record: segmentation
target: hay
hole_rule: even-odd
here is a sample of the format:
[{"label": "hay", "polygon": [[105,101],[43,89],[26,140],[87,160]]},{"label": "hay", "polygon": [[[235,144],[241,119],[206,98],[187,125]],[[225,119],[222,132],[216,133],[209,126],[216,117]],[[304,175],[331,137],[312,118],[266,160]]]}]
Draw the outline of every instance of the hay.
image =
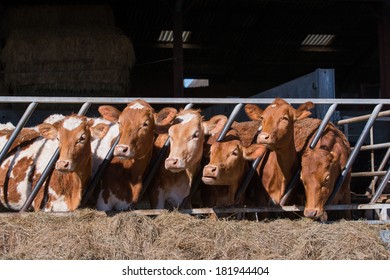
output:
[{"label": "hay", "polygon": [[75,26],[114,26],[115,22],[113,12],[109,5],[40,5],[38,6],[23,6],[11,7],[7,9],[2,22],[2,34],[8,37],[11,31],[18,29],[29,28],[43,28],[52,27]]},{"label": "hay", "polygon": [[68,216],[55,216],[43,213],[31,213],[21,216],[0,216],[0,253],[3,259],[323,259],[390,259],[390,253],[379,237],[379,229],[390,229],[389,225],[369,225],[363,222],[342,221],[332,224],[322,224],[305,219],[294,221],[281,219],[269,222],[235,221],[200,219],[175,212],[161,215],[155,218],[136,216],[130,213],[120,213],[110,217],[96,211],[82,210]]}]

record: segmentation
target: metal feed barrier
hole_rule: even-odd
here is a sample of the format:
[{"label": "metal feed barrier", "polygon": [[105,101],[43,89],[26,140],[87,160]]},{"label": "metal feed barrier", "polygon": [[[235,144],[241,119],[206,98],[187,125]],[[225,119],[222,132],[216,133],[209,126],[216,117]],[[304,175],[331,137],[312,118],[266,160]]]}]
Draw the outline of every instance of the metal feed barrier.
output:
[{"label": "metal feed barrier", "polygon": [[[388,162],[390,154],[390,143],[375,144],[371,141],[370,145],[363,146],[364,142],[372,128],[377,117],[390,116],[390,111],[381,112],[382,107],[390,104],[390,99],[311,99],[317,105],[330,105],[310,146],[313,149],[338,105],[366,105],[375,106],[371,114],[347,120],[340,120],[336,124],[340,126],[356,121],[367,121],[349,157],[345,168],[336,183],[335,189],[327,202],[325,210],[377,210],[379,221],[390,221],[388,213],[390,208],[390,203],[376,203],[390,180],[390,169]],[[371,201],[367,204],[337,205],[330,205],[360,151],[368,149],[378,149],[387,148],[387,152],[377,171],[373,170],[368,174],[354,174],[354,176],[374,176],[371,189],[372,193]],[[90,106],[94,104],[102,105],[107,104],[127,104],[137,98],[88,98],[66,97],[0,97],[0,103],[21,104],[28,104],[25,110],[9,140],[0,153],[0,164],[4,160],[10,147],[39,104],[82,104],[78,114],[82,115],[86,114]],[[190,108],[196,105],[235,105],[221,134],[218,141],[223,139],[244,104],[251,103],[268,106],[275,98],[141,98],[151,104],[186,106],[184,108]],[[299,171],[290,183],[282,200],[281,206],[275,207],[214,209],[192,209],[180,210],[185,213],[194,214],[226,213],[279,212],[290,211],[299,212],[303,211],[303,206],[283,206],[299,177]],[[39,190],[49,175],[58,157],[58,149],[52,157],[49,163],[21,211],[27,211]],[[92,193],[103,173],[113,156],[114,144],[84,194],[82,204]],[[152,179],[169,146],[169,139],[168,139],[157,160],[150,169],[144,181],[143,194]],[[236,200],[244,192],[261,159],[259,158],[253,162],[250,170],[236,194]],[[134,210],[134,213],[150,215],[156,215],[167,210]],[[309,100],[300,98],[284,98],[291,104],[301,104]],[[191,194],[194,192],[201,179],[198,175],[192,187]],[[377,189],[373,186],[382,178]]]}]

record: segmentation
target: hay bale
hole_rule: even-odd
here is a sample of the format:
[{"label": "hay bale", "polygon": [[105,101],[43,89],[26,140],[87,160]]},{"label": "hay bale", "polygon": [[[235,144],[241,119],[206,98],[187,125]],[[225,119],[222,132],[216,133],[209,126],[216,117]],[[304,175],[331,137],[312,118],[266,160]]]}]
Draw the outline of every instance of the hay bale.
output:
[{"label": "hay bale", "polygon": [[108,216],[101,212],[90,210],[80,210],[66,216],[56,216],[45,213],[31,213],[15,216],[0,216],[0,259],[199,259],[352,259],[390,259],[390,252],[379,236],[379,229],[390,229],[390,225],[369,225],[363,222],[342,221],[332,224],[323,224],[306,219],[293,221],[284,219],[262,222],[201,219],[175,212],[163,214],[155,218],[136,216],[130,212],[126,212]]},{"label": "hay bale", "polygon": [[63,27],[66,26],[116,26],[112,9],[109,5],[40,5],[38,6],[21,6],[11,7],[7,9],[4,15],[2,25],[2,32],[3,36],[8,37],[11,31],[18,29],[31,28]]},{"label": "hay bale", "polygon": [[69,91],[66,95],[79,95],[83,90],[87,94],[92,91],[96,93],[103,92],[115,95],[123,96],[127,93],[129,86],[129,72],[135,61],[135,56],[133,46],[129,38],[118,29],[110,27],[92,27],[76,28],[64,27],[62,28],[34,29],[21,29],[12,31],[2,52],[2,61],[5,67],[5,81],[7,86],[11,88],[16,95],[36,95],[40,94],[51,95],[58,95],[58,91]]}]

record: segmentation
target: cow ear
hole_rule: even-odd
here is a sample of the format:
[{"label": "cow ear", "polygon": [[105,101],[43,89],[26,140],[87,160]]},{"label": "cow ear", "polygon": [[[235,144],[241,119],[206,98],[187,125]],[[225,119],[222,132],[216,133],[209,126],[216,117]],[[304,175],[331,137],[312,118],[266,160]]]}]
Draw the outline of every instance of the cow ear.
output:
[{"label": "cow ear", "polygon": [[155,124],[155,129],[156,133],[161,134],[169,133],[168,132],[168,130],[171,125],[177,114],[177,109],[171,107],[167,107],[160,110],[160,112],[156,114],[157,113],[154,114]]},{"label": "cow ear", "polygon": [[249,118],[250,119],[255,121],[259,121],[263,113],[263,111],[261,108],[254,104],[246,104],[245,107],[245,111],[247,115]]},{"label": "cow ear", "polygon": [[246,160],[254,161],[256,159],[263,156],[265,153],[267,149],[261,144],[253,144],[247,147],[243,147],[243,155]]},{"label": "cow ear", "polygon": [[202,124],[205,135],[215,135],[221,132],[223,128],[227,121],[227,117],[223,115],[215,115],[217,116],[213,116],[209,121],[203,121]]},{"label": "cow ear", "polygon": [[38,130],[39,128],[39,131],[42,136],[43,137],[47,139],[52,139],[52,140],[57,138],[58,132],[57,128],[56,127],[52,125],[47,123],[42,123],[44,124],[39,125]]},{"label": "cow ear", "polygon": [[307,110],[312,110],[310,109],[314,108],[314,103],[309,101],[310,102],[306,102],[298,107],[299,108],[295,110],[294,117],[295,120],[301,120],[306,118],[311,115],[311,112]]},{"label": "cow ear", "polygon": [[108,105],[103,105],[98,108],[98,110],[99,112],[103,118],[113,123],[117,122],[121,113],[119,110],[112,106]]},{"label": "cow ear", "polygon": [[90,129],[92,138],[101,140],[107,133],[109,129],[109,127],[108,125],[103,123],[100,123],[92,127],[91,125]]}]

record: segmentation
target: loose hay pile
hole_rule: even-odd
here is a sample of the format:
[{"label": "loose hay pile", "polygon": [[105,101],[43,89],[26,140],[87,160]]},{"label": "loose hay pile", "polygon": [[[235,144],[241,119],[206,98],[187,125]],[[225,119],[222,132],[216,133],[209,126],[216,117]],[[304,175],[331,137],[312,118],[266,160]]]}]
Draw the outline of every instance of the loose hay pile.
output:
[{"label": "loose hay pile", "polygon": [[327,259],[390,259],[390,252],[379,236],[379,229],[390,229],[389,225],[369,225],[363,222],[352,222],[342,221],[332,224],[322,224],[308,220],[291,221],[282,219],[269,222],[235,221],[200,219],[176,212],[164,214],[154,218],[134,215],[128,212],[114,215],[110,217],[96,211],[82,210],[68,216],[57,216],[44,213],[31,213],[20,216],[0,216],[0,253],[3,259],[196,259]]}]

